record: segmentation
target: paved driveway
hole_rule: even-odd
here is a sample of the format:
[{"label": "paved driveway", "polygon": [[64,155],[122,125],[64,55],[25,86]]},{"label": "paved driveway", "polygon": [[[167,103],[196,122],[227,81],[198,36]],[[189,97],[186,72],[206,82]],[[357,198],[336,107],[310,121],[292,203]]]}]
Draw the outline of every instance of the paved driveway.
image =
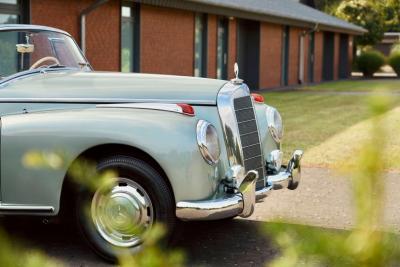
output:
[{"label": "paved driveway", "polygon": [[[277,253],[268,237],[261,233],[260,228],[267,222],[277,218],[288,218],[307,225],[325,228],[348,229],[352,223],[351,192],[348,179],[336,176],[332,171],[324,169],[305,169],[301,186],[296,191],[282,190],[273,194],[263,202],[258,204],[255,214],[247,219],[236,219],[228,221],[189,223],[182,224],[180,233],[175,242],[174,247],[185,249],[188,259],[188,266],[261,266],[272,259]],[[110,266],[104,262],[93,253],[73,230],[64,228],[58,224],[44,225],[40,223],[31,222],[21,218],[6,224],[6,230],[10,235],[19,239],[27,246],[41,249],[53,257],[62,261],[68,266]],[[387,202],[385,218],[386,224],[400,231],[400,198],[398,180],[399,174],[392,173],[387,176]]]}]

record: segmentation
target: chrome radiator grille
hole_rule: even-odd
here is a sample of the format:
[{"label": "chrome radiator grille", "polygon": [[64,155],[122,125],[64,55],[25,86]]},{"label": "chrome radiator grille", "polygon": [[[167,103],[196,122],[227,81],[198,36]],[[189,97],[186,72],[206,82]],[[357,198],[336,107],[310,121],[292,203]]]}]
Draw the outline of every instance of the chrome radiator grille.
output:
[{"label": "chrome radiator grille", "polygon": [[245,96],[234,99],[234,108],[238,125],[239,133],[242,146],[244,166],[246,171],[253,170],[258,171],[259,175],[259,179],[256,185],[257,188],[262,188],[265,186],[264,179],[265,175],[264,170],[264,165],[261,145],[260,142],[258,129],[253,106],[251,96]]}]

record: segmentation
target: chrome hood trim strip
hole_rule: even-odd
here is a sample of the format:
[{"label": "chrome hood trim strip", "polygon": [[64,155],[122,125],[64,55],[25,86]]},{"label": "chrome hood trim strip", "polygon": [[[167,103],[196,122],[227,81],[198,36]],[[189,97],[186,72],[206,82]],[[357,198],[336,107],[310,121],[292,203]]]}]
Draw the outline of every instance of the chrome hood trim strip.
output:
[{"label": "chrome hood trim strip", "polygon": [[199,100],[189,99],[144,99],[122,98],[112,98],[108,99],[104,98],[0,98],[0,103],[84,103],[103,104],[122,103],[126,104],[139,103],[165,103],[170,104],[181,103],[197,105],[215,106],[214,101]]},{"label": "chrome hood trim strip", "polygon": [[184,114],[183,108],[176,104],[160,103],[127,103],[125,104],[106,104],[96,105],[97,108],[118,108],[139,109],[143,109],[152,110],[165,111],[177,113],[182,114]]}]

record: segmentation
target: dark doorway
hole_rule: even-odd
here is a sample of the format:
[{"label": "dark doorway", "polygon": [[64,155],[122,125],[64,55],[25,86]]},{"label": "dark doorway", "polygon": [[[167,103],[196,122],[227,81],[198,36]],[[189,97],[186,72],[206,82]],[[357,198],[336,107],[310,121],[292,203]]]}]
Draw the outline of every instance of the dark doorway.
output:
[{"label": "dark doorway", "polygon": [[323,63],[323,77],[322,77],[324,81],[330,81],[334,79],[334,33],[330,32],[325,32],[324,35],[324,42]]},{"label": "dark doorway", "polygon": [[341,34],[340,37],[340,46],[339,65],[339,78],[342,79],[347,79],[349,76],[349,69],[350,71],[349,64],[349,36],[346,34]]},{"label": "dark doorway", "polygon": [[308,65],[308,81],[309,83],[313,83],[314,81],[314,71],[315,53],[315,34],[313,31],[309,36],[309,46]]},{"label": "dark doorway", "polygon": [[282,62],[281,67],[282,65],[281,74],[281,79],[282,77],[281,84],[283,86],[288,86],[289,76],[289,57],[290,37],[290,27],[288,26],[284,26],[283,28],[282,41]]},{"label": "dark doorway", "polygon": [[259,89],[259,81],[260,39],[260,23],[256,21],[246,20],[239,20],[238,27],[238,45],[237,49],[238,53],[238,63],[240,71],[240,78],[244,80],[251,89]]}]

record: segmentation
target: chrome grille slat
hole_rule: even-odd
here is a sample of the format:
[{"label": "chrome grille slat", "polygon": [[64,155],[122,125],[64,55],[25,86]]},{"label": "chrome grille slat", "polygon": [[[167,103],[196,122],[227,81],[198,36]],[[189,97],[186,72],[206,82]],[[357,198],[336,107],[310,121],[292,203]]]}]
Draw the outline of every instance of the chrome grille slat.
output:
[{"label": "chrome grille slat", "polygon": [[253,109],[251,108],[253,107],[247,107],[242,109],[238,109],[235,111],[249,110]]},{"label": "chrome grille slat", "polygon": [[260,143],[256,143],[248,146],[243,146],[243,149],[250,147],[256,146],[260,145]]},{"label": "chrome grille slat", "polygon": [[254,131],[252,132],[247,133],[240,135],[243,136],[255,133],[258,131]]},{"label": "chrome grille slat", "polygon": [[259,158],[263,155],[262,154],[258,154],[258,155],[251,157],[245,159],[245,161],[250,160],[255,158]]},{"label": "chrome grille slat", "polygon": [[246,171],[255,170],[259,172],[259,179],[256,185],[257,188],[263,188],[265,185],[264,176],[265,178],[264,165],[264,159],[262,154],[262,150],[260,142],[258,128],[251,96],[247,96],[238,97],[234,99],[233,104],[237,122],[238,126],[239,135],[242,147],[243,158],[244,166]]},{"label": "chrome grille slat", "polygon": [[250,119],[252,120],[241,121],[243,122],[238,122],[238,124],[241,124],[253,121],[255,121],[255,119]]}]

